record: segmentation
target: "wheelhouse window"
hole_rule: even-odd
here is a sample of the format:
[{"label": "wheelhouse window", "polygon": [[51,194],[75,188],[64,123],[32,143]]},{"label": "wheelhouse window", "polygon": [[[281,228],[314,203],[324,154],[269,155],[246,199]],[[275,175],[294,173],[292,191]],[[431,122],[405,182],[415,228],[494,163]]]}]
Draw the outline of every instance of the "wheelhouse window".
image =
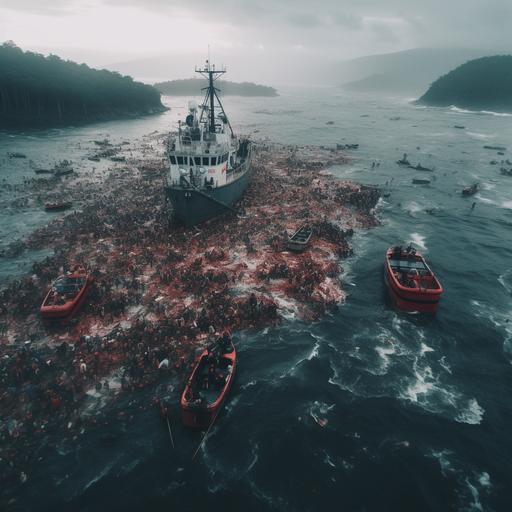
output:
[{"label": "wheelhouse window", "polygon": [[170,156],[170,161],[172,165],[175,165],[176,163],[176,157],[173,155]]},{"label": "wheelhouse window", "polygon": [[178,166],[179,165],[183,165],[184,163],[184,158],[182,156],[178,156],[177,159]]},{"label": "wheelhouse window", "polygon": [[209,159],[208,157],[204,157],[202,158],[203,166],[209,166]]},{"label": "wheelhouse window", "polygon": [[194,157],[195,164],[196,166],[200,166],[201,164],[201,157]]},{"label": "wheelhouse window", "polygon": [[211,157],[211,165],[213,166],[217,165],[217,157]]}]

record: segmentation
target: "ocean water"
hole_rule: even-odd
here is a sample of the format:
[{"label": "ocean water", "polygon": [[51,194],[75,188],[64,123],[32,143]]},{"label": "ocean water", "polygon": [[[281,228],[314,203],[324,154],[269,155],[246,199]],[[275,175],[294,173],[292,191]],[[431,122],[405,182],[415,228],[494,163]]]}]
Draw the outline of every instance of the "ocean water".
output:
[{"label": "ocean water", "polygon": [[[58,506],[62,510],[187,510],[307,511],[331,509],[353,511],[512,511],[512,442],[510,434],[512,425],[512,242],[512,180],[488,162],[505,158],[482,146],[512,144],[512,117],[490,113],[414,106],[408,98],[378,98],[344,93],[334,88],[308,89],[285,89],[278,98],[224,98],[235,131],[290,144],[360,143],[350,164],[330,169],[337,177],[381,186],[386,194],[377,207],[381,226],[353,237],[354,256],[343,262],[348,301],[335,312],[311,325],[289,315],[281,326],[258,333],[237,333],[240,365],[234,392],[194,462],[190,459],[201,437],[180,427],[177,406],[172,413],[176,449],[172,451],[166,428],[151,405],[152,389],[106,404],[102,398],[91,396],[87,411],[99,415],[101,426],[71,440],[51,439],[40,447],[39,460],[19,494],[20,509],[41,510]],[[158,116],[65,129],[19,133],[0,133],[0,179],[13,184],[33,175],[26,160],[5,159],[6,151],[21,151],[40,164],[66,158],[80,163],[82,173],[99,164],[80,159],[93,148],[92,140],[109,136],[113,142],[139,140],[152,131],[167,131],[186,111],[186,98],[166,99],[172,111]],[[446,290],[435,319],[397,312],[386,304],[382,272],[384,251],[392,244],[413,242],[425,254]],[[37,205],[14,206],[12,193],[1,192],[0,248],[48,220]],[[43,255],[22,253],[18,258],[0,258],[0,279],[25,272],[31,261]],[[434,173],[418,172],[395,165],[405,151],[412,163],[436,168]],[[461,197],[461,189],[478,180],[481,190],[471,198]],[[179,384],[171,381],[169,393],[178,404]],[[413,176],[433,180],[429,186],[412,185]],[[134,417],[128,422],[120,418],[119,411]]]}]

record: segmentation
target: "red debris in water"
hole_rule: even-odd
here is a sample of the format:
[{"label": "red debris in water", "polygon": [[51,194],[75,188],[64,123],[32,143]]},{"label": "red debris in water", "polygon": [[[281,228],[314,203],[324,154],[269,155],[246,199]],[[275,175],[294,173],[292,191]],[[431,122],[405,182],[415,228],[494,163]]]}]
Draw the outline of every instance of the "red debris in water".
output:
[{"label": "red debris in water", "polygon": [[[340,276],[342,271],[340,259],[351,253],[349,239],[355,229],[372,227],[378,223],[373,210],[380,196],[376,189],[337,179],[322,169],[348,161],[340,151],[310,147],[266,146],[262,143],[255,154],[252,184],[237,208],[239,213],[212,220],[192,230],[168,224],[168,206],[163,203],[162,178],[165,160],[147,160],[141,155],[116,168],[101,181],[75,179],[66,185],[75,205],[79,195],[85,198],[80,212],[74,212],[33,233],[22,245],[33,249],[54,248],[55,255],[34,266],[33,275],[11,283],[0,292],[2,313],[0,359],[4,375],[0,395],[1,417],[12,419],[16,436],[36,430],[48,420],[77,425],[87,417],[81,405],[87,395],[113,395],[121,389],[135,389],[155,382],[161,372],[179,372],[186,375],[196,351],[225,330],[257,329],[279,322],[282,317],[295,314],[311,320],[338,306],[345,298]],[[46,330],[37,314],[47,286],[57,275],[76,263],[84,264],[94,276],[94,284],[81,312],[67,326]],[[287,237],[304,223],[314,229],[308,248],[299,254],[286,251]],[[13,386],[22,389],[31,386],[31,393],[22,392],[22,400],[13,400]],[[31,340],[30,348],[22,347],[24,340]]]}]

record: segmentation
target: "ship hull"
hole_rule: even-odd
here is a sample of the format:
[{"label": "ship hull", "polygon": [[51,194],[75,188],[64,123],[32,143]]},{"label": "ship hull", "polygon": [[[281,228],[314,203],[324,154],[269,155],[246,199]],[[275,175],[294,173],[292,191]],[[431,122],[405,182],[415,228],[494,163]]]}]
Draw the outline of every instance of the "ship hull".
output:
[{"label": "ship hull", "polygon": [[167,197],[172,205],[173,213],[177,220],[190,227],[201,223],[225,213],[229,211],[232,207],[242,196],[250,182],[250,169],[241,175],[238,179],[226,185],[211,190],[201,189],[174,187],[167,187],[166,190]]}]

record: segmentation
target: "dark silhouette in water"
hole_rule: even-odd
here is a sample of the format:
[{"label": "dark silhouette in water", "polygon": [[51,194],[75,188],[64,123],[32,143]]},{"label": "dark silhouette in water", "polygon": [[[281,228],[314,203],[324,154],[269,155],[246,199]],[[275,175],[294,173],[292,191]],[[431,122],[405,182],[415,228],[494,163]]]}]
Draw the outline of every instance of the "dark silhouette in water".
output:
[{"label": "dark silhouette in water", "polygon": [[24,126],[42,126],[86,122],[160,112],[165,110],[160,99],[160,93],[151,86],[136,82],[130,77],[104,70],[94,70],[85,65],[63,60],[53,54],[48,57],[30,52],[25,52],[9,41],[0,46],[0,127],[5,128]]}]

